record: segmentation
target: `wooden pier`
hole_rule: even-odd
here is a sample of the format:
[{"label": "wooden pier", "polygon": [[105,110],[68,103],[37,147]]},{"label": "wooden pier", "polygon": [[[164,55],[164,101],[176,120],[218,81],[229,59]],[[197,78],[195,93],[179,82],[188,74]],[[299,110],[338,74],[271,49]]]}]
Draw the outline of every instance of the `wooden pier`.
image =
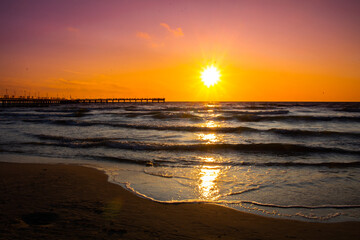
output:
[{"label": "wooden pier", "polygon": [[86,99],[69,99],[47,98],[43,98],[45,99],[39,98],[0,98],[0,107],[25,106],[46,106],[50,105],[71,104],[100,104],[123,103],[161,103],[165,102],[165,98],[108,98]]}]

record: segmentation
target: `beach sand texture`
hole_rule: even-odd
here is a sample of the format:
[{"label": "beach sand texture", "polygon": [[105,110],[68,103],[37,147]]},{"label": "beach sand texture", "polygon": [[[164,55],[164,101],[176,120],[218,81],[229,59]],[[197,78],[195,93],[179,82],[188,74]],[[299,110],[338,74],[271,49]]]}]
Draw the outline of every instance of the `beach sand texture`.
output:
[{"label": "beach sand texture", "polygon": [[15,163],[0,163],[0,234],[0,239],[255,239],[357,239],[360,235],[360,222],[324,223],[312,223],[262,217],[211,204],[162,204],[138,197],[117,185],[107,182],[107,176],[100,171],[90,168],[74,165],[19,164]]}]

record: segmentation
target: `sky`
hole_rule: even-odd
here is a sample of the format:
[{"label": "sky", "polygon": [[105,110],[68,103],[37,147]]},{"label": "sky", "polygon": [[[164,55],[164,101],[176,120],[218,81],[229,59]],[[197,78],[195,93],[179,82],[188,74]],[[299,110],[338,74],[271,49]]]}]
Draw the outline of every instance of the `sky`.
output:
[{"label": "sky", "polygon": [[[235,0],[231,1],[199,0],[180,1],[160,0],[156,1],[130,0],[83,1],[79,0],[1,0],[0,8],[0,94],[41,96],[83,98],[128,97],[165,97],[167,101],[360,101],[360,0]],[[221,74],[220,82],[208,88],[201,81],[201,71],[209,65],[215,65]]]}]

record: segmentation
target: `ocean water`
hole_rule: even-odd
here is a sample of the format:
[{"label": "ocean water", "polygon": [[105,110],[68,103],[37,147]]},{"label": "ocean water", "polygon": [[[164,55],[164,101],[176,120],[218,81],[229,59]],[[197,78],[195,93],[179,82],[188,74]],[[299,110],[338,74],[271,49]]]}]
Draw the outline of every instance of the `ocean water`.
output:
[{"label": "ocean water", "polygon": [[360,221],[360,103],[272,103],[268,102],[180,103],[132,103],[81,105],[64,105],[45,107],[23,108],[0,108],[0,161],[59,163],[73,163],[93,166],[106,172],[110,180],[143,197],[166,203],[179,203],[208,202],[222,205],[246,212],[275,217],[324,222],[343,221]]}]

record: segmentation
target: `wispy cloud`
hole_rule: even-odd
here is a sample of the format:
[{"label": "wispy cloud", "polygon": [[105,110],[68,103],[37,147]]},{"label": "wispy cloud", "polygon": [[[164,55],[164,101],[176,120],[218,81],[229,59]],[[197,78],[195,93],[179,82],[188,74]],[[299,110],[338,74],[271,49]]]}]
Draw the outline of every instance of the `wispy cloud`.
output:
[{"label": "wispy cloud", "polygon": [[181,28],[171,29],[169,25],[165,23],[160,23],[160,26],[164,27],[166,29],[176,37],[180,37],[184,36],[184,34]]},{"label": "wispy cloud", "polygon": [[155,41],[154,40],[148,33],[144,32],[137,32],[136,35],[138,38],[144,39],[148,43],[149,47],[154,48],[158,48],[164,45],[163,43],[159,43]]},{"label": "wispy cloud", "polygon": [[[143,39],[147,42],[149,47],[154,48],[159,48],[165,46],[165,43],[164,43],[168,38],[165,37],[161,35],[153,35],[155,34],[150,35],[149,33],[143,32],[138,31],[137,33],[136,31],[136,36],[141,39]],[[184,34],[181,28],[171,29],[169,25],[165,23],[160,23],[160,26],[164,28],[174,37],[180,37],[184,36]]]},{"label": "wispy cloud", "polygon": [[79,29],[74,27],[69,26],[69,27],[66,28],[67,31],[72,32],[79,32]]},{"label": "wispy cloud", "polygon": [[136,36],[143,39],[150,40],[151,38],[151,37],[148,33],[144,32],[138,32],[137,31]]}]

